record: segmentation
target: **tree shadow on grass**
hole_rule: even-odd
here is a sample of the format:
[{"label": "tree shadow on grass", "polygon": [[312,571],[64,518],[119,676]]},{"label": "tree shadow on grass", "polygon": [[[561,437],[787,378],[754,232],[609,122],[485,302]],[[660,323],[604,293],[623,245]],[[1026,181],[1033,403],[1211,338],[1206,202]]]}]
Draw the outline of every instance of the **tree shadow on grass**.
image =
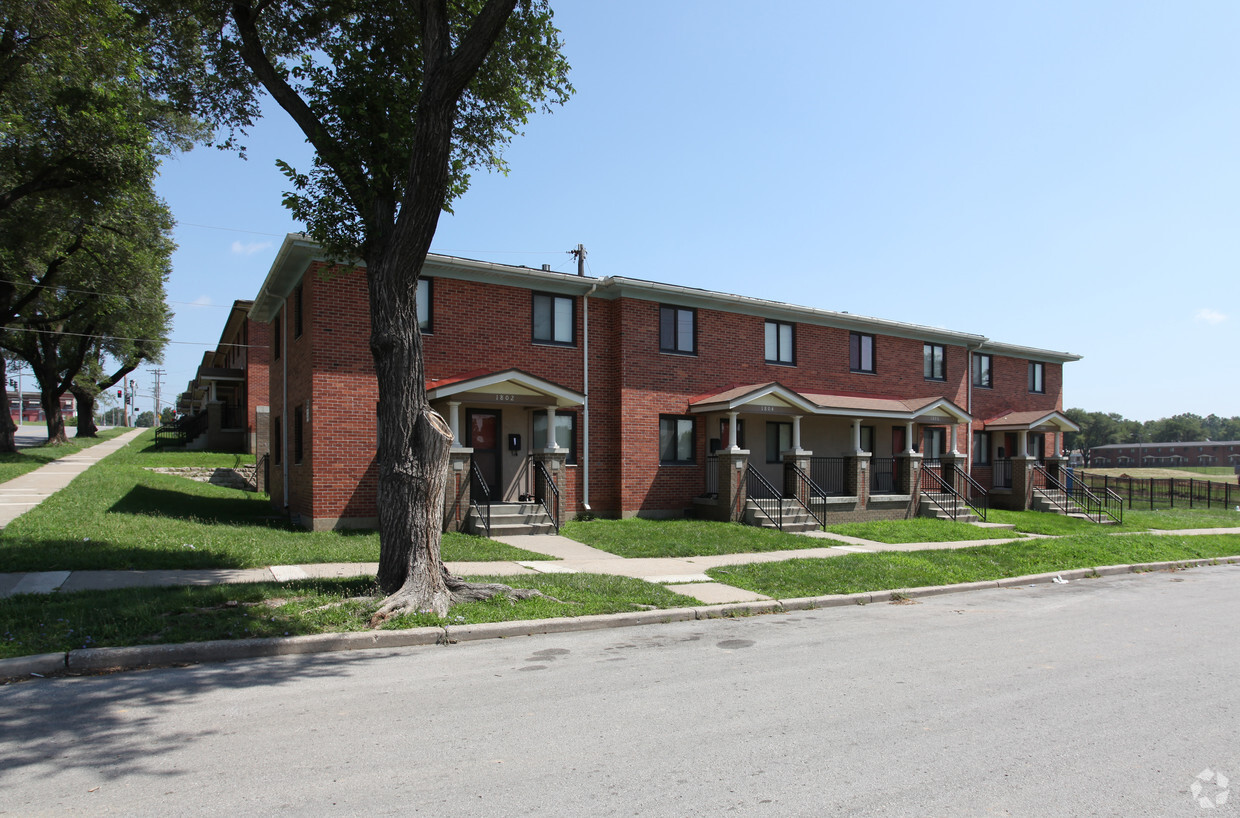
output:
[{"label": "tree shadow on grass", "polygon": [[250,567],[236,555],[201,547],[173,549],[115,545],[103,539],[75,540],[55,539],[5,538],[0,543],[0,573],[9,572],[79,571],[88,570],[167,570]]},{"label": "tree shadow on grass", "polygon": [[112,513],[175,518],[210,524],[251,525],[284,530],[303,530],[290,526],[283,516],[275,513],[271,507],[248,496],[228,497],[203,495],[137,484],[107,510]]}]

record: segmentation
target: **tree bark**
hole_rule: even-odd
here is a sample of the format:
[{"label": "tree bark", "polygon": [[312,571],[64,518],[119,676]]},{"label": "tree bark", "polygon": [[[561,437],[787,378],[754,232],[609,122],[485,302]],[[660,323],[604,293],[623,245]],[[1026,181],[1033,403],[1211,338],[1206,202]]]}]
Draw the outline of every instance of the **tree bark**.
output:
[{"label": "tree bark", "polygon": [[64,421],[60,406],[59,396],[52,393],[46,389],[42,389],[40,393],[40,400],[47,423],[48,445],[58,445],[67,443]]},{"label": "tree bark", "polygon": [[[17,451],[15,441],[16,426],[10,414],[7,380],[7,363],[4,356],[0,353],[0,401],[5,409],[3,418],[0,422],[0,453],[13,453]],[[19,391],[18,398],[18,407],[19,417],[22,410],[22,397]]]},{"label": "tree bark", "polygon": [[69,389],[76,401],[77,419],[77,425],[76,438],[97,438],[98,430],[94,417],[96,396],[87,390],[74,386]]}]

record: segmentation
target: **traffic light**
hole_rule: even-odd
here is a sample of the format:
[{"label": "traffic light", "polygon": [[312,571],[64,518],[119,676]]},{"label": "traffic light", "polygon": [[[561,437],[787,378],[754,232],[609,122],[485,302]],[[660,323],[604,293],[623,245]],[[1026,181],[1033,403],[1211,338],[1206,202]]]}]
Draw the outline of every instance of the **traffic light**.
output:
[{"label": "traffic light", "polygon": [[117,395],[118,399],[122,397],[123,396],[123,392],[122,388],[117,390]]},{"label": "traffic light", "polygon": [[13,379],[9,379],[8,382],[9,387],[13,389],[17,389],[17,382]]}]

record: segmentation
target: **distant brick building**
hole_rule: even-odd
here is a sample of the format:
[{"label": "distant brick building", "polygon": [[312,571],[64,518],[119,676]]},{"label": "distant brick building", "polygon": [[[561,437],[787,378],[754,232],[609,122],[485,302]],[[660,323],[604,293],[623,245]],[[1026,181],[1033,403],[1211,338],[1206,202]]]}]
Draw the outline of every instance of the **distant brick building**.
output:
[{"label": "distant brick building", "polygon": [[1108,444],[1089,449],[1089,466],[1096,468],[1121,467],[1228,466],[1240,465],[1240,441],[1206,441]]},{"label": "distant brick building", "polygon": [[[1061,432],[1077,428],[1062,414],[1062,365],[1080,356],[998,343],[982,336],[624,277],[595,278],[433,255],[423,268],[419,297],[428,398],[454,429],[457,507],[446,510],[445,525],[460,524],[464,476],[476,468],[496,501],[533,493],[531,461],[551,451],[563,464],[562,488],[567,516],[586,510],[605,516],[667,516],[711,512],[703,496],[725,496],[738,458],[777,485],[784,479],[785,461],[830,460],[836,518],[905,516],[916,499],[898,477],[910,453],[928,461],[954,460],[988,487],[1010,492],[1011,460],[1057,458]],[[274,502],[314,529],[376,524],[376,383],[368,342],[370,323],[364,272],[328,272],[317,247],[300,236],[286,238],[248,316],[270,328],[271,493]]]},{"label": "distant brick building", "polygon": [[[14,423],[23,422],[41,422],[46,420],[41,401],[41,392],[25,390],[19,398],[16,390],[9,392],[9,404],[10,416]],[[60,396],[60,403],[62,415],[67,422],[73,420],[76,416],[76,403],[72,396],[66,393]]]}]

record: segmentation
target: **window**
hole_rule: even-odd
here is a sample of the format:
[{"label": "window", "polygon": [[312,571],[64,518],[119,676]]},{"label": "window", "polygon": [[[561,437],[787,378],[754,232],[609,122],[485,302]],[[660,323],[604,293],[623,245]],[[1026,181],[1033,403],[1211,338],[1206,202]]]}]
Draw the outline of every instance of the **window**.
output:
[{"label": "window", "polygon": [[659,416],[659,455],[661,464],[695,464],[695,421],[693,417],[673,416]]},{"label": "window", "polygon": [[792,423],[784,422],[768,421],[766,425],[766,462],[771,463],[782,462],[781,453],[792,449]]},{"label": "window", "polygon": [[875,340],[873,335],[854,333],[850,333],[850,369],[854,372],[875,373]]},{"label": "window", "polygon": [[277,417],[272,420],[272,437],[270,442],[273,465],[280,465],[282,461],[283,444],[281,418]]},{"label": "window", "polygon": [[793,324],[768,321],[765,324],[765,359],[767,363],[793,365],[795,361]]},{"label": "window", "polygon": [[574,300],[570,297],[538,293],[533,294],[533,341],[540,343],[563,345],[572,345],[575,339],[574,326]]},{"label": "window", "polygon": [[304,428],[304,406],[298,406],[295,410],[294,420],[293,461],[294,464],[302,464],[304,450],[303,448],[304,438],[303,434]]},{"label": "window", "polygon": [[294,289],[293,298],[293,321],[294,325],[293,330],[294,338],[298,338],[302,335],[303,329],[303,295],[304,285],[300,284]]},{"label": "window", "polygon": [[660,351],[681,354],[696,355],[696,310],[661,305],[659,330],[660,336]]},{"label": "window", "polygon": [[975,465],[988,465],[991,463],[990,454],[990,434],[987,432],[973,432],[972,455],[972,463]]},{"label": "window", "polygon": [[1044,372],[1044,364],[1040,362],[1030,362],[1029,367],[1029,391],[1036,393],[1045,393]]},{"label": "window", "polygon": [[273,337],[273,358],[278,360],[281,355],[282,321],[282,311],[276,315],[273,321],[272,339]]},{"label": "window", "polygon": [[875,428],[872,426],[860,426],[860,433],[861,441],[860,446],[861,450],[865,452],[873,453],[874,449],[874,444]]},{"label": "window", "polygon": [[425,277],[420,277],[417,283],[416,297],[418,325],[420,331],[424,334],[432,333],[433,301],[433,280]]},{"label": "window", "polygon": [[926,460],[937,460],[941,458],[945,450],[945,444],[946,430],[941,427],[928,427],[923,430],[923,455]]},{"label": "window", "polygon": [[928,343],[923,345],[923,373],[926,380],[945,380],[945,347],[941,345]]},{"label": "window", "polygon": [[[575,412],[555,412],[555,441],[558,446],[568,451],[567,464],[577,464],[577,436],[576,432],[577,416]],[[547,416],[545,411],[536,411],[533,417],[533,432],[532,445],[535,450],[547,448]]]},{"label": "window", "polygon": [[992,388],[992,356],[988,354],[982,354],[974,353],[972,361],[972,383],[975,387],[986,388]]}]

